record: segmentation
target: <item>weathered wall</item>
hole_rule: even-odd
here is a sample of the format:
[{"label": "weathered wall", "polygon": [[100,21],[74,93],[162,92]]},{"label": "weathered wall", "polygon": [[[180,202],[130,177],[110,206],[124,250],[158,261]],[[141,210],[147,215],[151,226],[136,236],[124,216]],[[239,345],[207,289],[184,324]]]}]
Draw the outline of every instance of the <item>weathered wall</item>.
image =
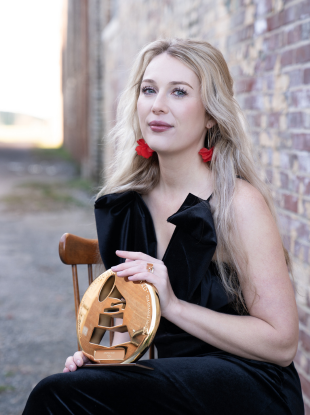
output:
[{"label": "weathered wall", "polygon": [[103,59],[101,35],[109,13],[108,3],[101,0],[67,0],[64,15],[65,21],[63,49],[63,79],[64,125],[64,144],[81,167],[82,176],[98,180],[101,175],[102,167],[102,154],[101,141],[103,133],[103,125],[102,106],[103,94],[102,90],[103,82]]},{"label": "weathered wall", "polygon": [[[215,2],[211,0],[127,0],[118,2],[117,11],[103,33],[105,70],[104,75],[104,123],[106,132],[114,123],[117,98],[127,79],[128,70],[137,51],[147,43],[160,37],[185,37],[205,39],[222,51],[228,63],[235,82],[235,94],[252,128],[252,138],[259,153],[264,173],[270,181],[277,208],[286,246],[291,253],[295,266],[295,279],[300,317],[300,343],[296,361],[305,395],[306,413],[310,414],[310,302],[309,290],[310,276],[310,72],[310,0],[220,0]],[[111,149],[105,149],[104,157],[109,158]]]}]

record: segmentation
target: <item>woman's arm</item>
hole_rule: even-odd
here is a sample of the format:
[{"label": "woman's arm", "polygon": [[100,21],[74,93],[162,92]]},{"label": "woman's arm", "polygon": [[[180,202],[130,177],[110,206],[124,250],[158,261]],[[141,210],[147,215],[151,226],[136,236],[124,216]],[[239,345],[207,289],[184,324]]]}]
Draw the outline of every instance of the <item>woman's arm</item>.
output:
[{"label": "woman's arm", "polygon": [[[245,301],[249,311],[250,316],[237,316],[224,314],[177,299],[173,292],[166,268],[162,261],[139,252],[117,251],[117,255],[130,261],[111,268],[121,277],[128,276],[130,280],[135,281],[144,280],[155,285],[159,293],[162,315],[167,319],[189,333],[218,348],[243,357],[275,363],[282,366],[288,366],[295,356],[298,340],[298,317],[293,288],[289,276],[284,256],[281,239],[275,222],[261,194],[247,182],[238,180],[234,202],[234,208],[237,236],[241,252],[237,258],[241,271],[239,278]],[[146,271],[146,262],[151,262],[155,264],[155,271],[153,275]]]},{"label": "woman's arm", "polygon": [[167,319],[189,333],[225,351],[248,358],[272,362],[285,367],[290,364],[296,354],[298,339],[298,316],[293,288],[289,276],[284,256],[281,239],[275,222],[261,194],[254,188],[246,182],[238,180],[234,202],[235,221],[240,245],[240,254],[237,259],[241,270],[239,278],[244,297],[250,316],[236,316],[223,314],[178,300],[171,301],[164,312]]}]

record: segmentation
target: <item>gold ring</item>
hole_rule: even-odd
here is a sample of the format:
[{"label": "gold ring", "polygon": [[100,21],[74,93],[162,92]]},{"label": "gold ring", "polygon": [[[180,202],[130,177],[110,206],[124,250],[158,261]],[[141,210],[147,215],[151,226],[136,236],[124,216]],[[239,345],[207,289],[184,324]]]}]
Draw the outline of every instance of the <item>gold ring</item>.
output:
[{"label": "gold ring", "polygon": [[154,265],[151,263],[147,263],[147,270],[152,273],[154,272]]}]

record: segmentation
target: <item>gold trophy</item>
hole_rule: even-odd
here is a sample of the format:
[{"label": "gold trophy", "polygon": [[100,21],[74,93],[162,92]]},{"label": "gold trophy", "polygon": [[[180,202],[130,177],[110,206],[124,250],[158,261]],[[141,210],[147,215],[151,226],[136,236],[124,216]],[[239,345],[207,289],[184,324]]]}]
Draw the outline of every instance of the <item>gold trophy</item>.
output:
[{"label": "gold trophy", "polygon": [[[151,284],[144,282],[138,283],[130,281],[126,278],[119,278],[112,270],[108,270],[96,278],[86,291],[83,297],[79,308],[77,322],[77,333],[79,344],[85,355],[92,361],[102,365],[127,365],[137,361],[147,351],[155,336],[160,320],[160,306],[157,291]],[[110,347],[102,344],[102,339],[105,334],[115,332],[128,332],[131,341],[113,345],[110,337]],[[114,325],[114,318],[123,319],[122,324]]]}]

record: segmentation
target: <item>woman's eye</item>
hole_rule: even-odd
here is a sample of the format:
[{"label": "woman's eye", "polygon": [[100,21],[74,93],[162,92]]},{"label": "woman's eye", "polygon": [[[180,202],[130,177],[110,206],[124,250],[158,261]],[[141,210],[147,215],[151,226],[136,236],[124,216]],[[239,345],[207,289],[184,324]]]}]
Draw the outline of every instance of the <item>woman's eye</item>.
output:
[{"label": "woman's eye", "polygon": [[147,86],[142,88],[142,92],[145,94],[151,94],[155,92],[154,88]]},{"label": "woman's eye", "polygon": [[177,88],[173,90],[172,93],[177,96],[179,97],[183,97],[183,96],[187,95],[187,94],[186,90],[185,90],[181,88]]}]

